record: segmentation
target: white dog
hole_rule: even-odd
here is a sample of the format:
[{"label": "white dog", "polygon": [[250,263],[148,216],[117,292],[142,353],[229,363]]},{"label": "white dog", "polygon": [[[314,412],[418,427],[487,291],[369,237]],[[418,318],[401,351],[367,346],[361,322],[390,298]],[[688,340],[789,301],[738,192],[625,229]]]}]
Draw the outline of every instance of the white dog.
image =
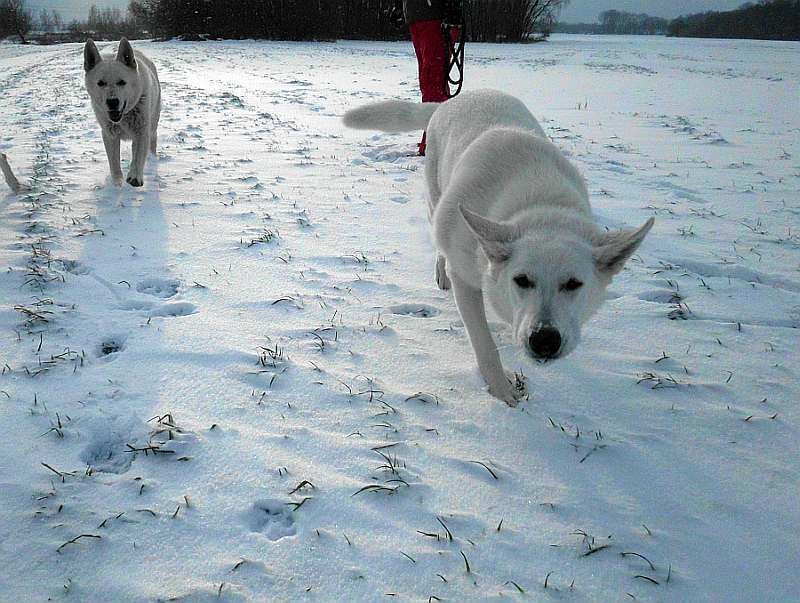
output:
[{"label": "white dog", "polygon": [[117,55],[102,57],[92,39],[86,42],[84,52],[85,83],[97,120],[101,127],[112,178],[118,186],[122,181],[122,172],[120,164],[120,139],[132,140],[132,159],[126,181],[133,187],[142,187],[144,181],[143,172],[148,150],[155,155],[157,143],[157,130],[161,108],[161,89],[155,65],[139,51],[134,51],[127,39],[123,38],[120,42]]},{"label": "white dog", "polygon": [[343,119],[348,127],[389,131],[407,131],[427,128],[426,176],[434,238],[439,253],[436,263],[436,281],[442,290],[452,287],[458,309],[466,328],[481,372],[492,394],[513,406],[525,392],[519,381],[512,383],[503,366],[486,320],[484,299],[511,328],[514,342],[535,359],[550,360],[569,354],[579,342],[581,325],[601,306],[607,286],[644,239],[654,223],[652,217],[639,229],[607,232],[597,226],[591,212],[586,185],[580,173],[547,138],[537,121],[520,100],[494,90],[468,92],[440,105],[389,101],[367,105],[348,112]]}]

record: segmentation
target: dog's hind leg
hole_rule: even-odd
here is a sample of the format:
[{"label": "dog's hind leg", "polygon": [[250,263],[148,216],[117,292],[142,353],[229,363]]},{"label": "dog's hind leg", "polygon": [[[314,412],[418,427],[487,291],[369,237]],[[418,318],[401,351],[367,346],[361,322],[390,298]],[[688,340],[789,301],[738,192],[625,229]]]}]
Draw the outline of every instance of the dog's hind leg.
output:
[{"label": "dog's hind leg", "polygon": [[446,267],[446,259],[442,254],[437,254],[435,269],[435,278],[438,288],[445,291],[451,289],[451,282],[447,274]]},{"label": "dog's hind leg", "polygon": [[157,156],[157,130],[151,133],[150,139],[149,150],[152,155]]},{"label": "dog's hind leg", "polygon": [[455,298],[459,313],[466,328],[475,354],[480,372],[489,386],[489,392],[494,396],[504,401],[510,406],[516,406],[522,393],[515,388],[509,380],[503,368],[496,345],[489,329],[487,322],[482,291],[471,287],[454,274],[451,279]]}]

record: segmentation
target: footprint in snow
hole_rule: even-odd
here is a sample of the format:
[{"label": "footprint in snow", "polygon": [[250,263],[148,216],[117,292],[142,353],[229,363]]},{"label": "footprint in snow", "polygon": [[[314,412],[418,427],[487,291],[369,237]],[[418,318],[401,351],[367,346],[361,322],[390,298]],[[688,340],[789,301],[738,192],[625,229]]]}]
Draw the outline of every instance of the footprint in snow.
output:
[{"label": "footprint in snow", "polygon": [[185,301],[171,301],[155,306],[150,312],[150,317],[174,317],[187,316],[195,313],[199,310],[196,305]]},{"label": "footprint in snow", "polygon": [[273,542],[296,534],[295,520],[289,507],[285,502],[269,499],[263,499],[255,502],[243,517],[246,525],[251,531],[263,533]]},{"label": "footprint in snow", "polygon": [[683,299],[681,295],[674,291],[666,289],[659,289],[655,290],[643,292],[638,295],[638,299],[643,301],[667,304],[674,304],[679,302]]},{"label": "footprint in snow", "polygon": [[136,455],[129,450],[128,444],[134,445],[145,437],[145,429],[141,421],[133,416],[126,417],[112,416],[97,416],[85,423],[88,430],[89,443],[81,453],[80,458],[86,465],[95,471],[109,473],[122,474],[128,471]]},{"label": "footprint in snow", "polygon": [[82,275],[90,273],[90,268],[86,266],[77,260],[63,259],[62,258],[61,263],[64,269],[71,274],[76,275]]},{"label": "footprint in snow", "polygon": [[428,318],[436,316],[440,314],[440,310],[432,306],[416,303],[417,304],[411,303],[407,304],[401,304],[390,306],[387,310],[393,314],[421,318]]},{"label": "footprint in snow", "polygon": [[136,289],[138,292],[164,299],[170,298],[174,296],[178,293],[180,282],[175,279],[153,277],[144,279],[137,284]]},{"label": "footprint in snow", "polygon": [[115,354],[124,350],[127,337],[124,335],[115,335],[113,336],[109,336],[103,339],[97,348],[97,353],[98,357],[103,357]]}]

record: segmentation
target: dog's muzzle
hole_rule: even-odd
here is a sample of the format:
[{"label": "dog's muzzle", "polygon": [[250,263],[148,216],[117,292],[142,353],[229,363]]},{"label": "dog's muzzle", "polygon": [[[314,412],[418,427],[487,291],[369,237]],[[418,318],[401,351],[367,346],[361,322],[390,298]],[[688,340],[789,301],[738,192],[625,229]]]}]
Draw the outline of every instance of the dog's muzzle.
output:
[{"label": "dog's muzzle", "polygon": [[113,98],[108,98],[106,101],[106,105],[110,121],[117,123],[123,118],[122,117],[124,109],[124,104],[119,99]]},{"label": "dog's muzzle", "polygon": [[557,358],[562,346],[562,340],[560,332],[555,328],[551,326],[543,326],[529,336],[529,347],[532,354],[539,359],[552,359]]}]

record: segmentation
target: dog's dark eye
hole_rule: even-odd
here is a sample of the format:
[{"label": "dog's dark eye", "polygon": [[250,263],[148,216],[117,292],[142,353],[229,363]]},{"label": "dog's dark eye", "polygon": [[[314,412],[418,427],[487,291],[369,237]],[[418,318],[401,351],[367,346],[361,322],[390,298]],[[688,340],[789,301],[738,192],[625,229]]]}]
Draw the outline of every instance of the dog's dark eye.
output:
[{"label": "dog's dark eye", "polygon": [[583,283],[577,279],[571,278],[565,283],[561,286],[561,290],[568,291],[575,291],[583,286]]},{"label": "dog's dark eye", "polygon": [[514,277],[514,281],[517,286],[524,289],[535,288],[535,283],[530,279],[529,279],[527,275],[522,274]]},{"label": "dog's dark eye", "polygon": [[104,87],[108,84],[106,82],[101,80],[102,81],[98,81],[97,84],[98,87]]},{"label": "dog's dark eye", "polygon": [[117,82],[118,87],[119,86],[125,86],[127,81],[121,80]]}]

